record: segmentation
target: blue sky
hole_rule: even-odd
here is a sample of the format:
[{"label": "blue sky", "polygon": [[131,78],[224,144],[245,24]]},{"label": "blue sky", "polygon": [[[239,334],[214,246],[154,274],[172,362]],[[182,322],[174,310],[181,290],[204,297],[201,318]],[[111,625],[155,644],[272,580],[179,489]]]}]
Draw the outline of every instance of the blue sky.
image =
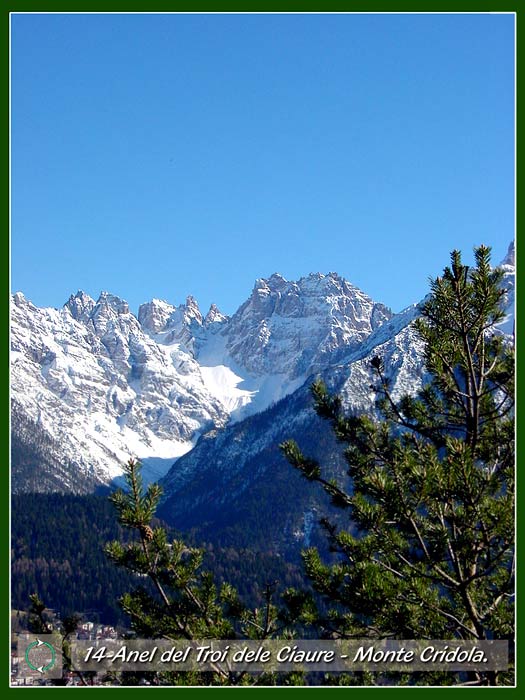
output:
[{"label": "blue sky", "polygon": [[396,312],[426,295],[429,277],[440,273],[455,247],[471,262],[473,245],[491,244],[495,263],[500,261],[514,235],[514,15],[401,15],[88,15],[18,14],[11,17],[11,153],[12,163],[11,288],[22,292],[37,305],[58,307],[80,288],[96,297],[104,289],[125,298],[135,312],[139,304],[157,296],[179,305],[191,293],[206,312],[211,301],[230,314],[248,297],[255,279],[277,272],[292,280],[316,271],[336,271]]}]

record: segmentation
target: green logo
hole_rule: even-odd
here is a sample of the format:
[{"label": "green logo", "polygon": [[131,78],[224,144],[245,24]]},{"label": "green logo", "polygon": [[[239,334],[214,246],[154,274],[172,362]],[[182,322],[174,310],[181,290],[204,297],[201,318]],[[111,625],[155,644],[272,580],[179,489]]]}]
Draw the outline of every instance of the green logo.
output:
[{"label": "green logo", "polygon": [[43,673],[51,669],[55,665],[56,655],[54,647],[50,643],[40,640],[38,638],[26,647],[25,654],[25,660],[30,669]]}]

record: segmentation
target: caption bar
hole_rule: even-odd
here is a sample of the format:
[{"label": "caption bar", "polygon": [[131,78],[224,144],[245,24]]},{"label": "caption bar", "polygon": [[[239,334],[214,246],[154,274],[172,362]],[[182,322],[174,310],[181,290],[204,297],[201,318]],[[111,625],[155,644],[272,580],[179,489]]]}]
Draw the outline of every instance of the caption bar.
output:
[{"label": "caption bar", "polygon": [[80,671],[99,671],[113,669],[123,671],[213,671],[219,668],[226,671],[269,672],[285,672],[301,670],[316,672],[384,671],[426,671],[435,670],[458,671],[485,671],[506,670],[508,666],[508,642],[503,640],[472,642],[457,642],[453,640],[420,641],[416,640],[335,640],[268,640],[264,641],[242,640],[154,640],[137,639],[127,640],[74,641],[71,648],[73,667]]}]

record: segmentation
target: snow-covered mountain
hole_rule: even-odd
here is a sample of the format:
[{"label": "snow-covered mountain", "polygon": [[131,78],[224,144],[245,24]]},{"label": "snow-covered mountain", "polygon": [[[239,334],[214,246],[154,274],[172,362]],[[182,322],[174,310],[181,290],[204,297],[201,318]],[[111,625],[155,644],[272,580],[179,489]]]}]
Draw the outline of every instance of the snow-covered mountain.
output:
[{"label": "snow-covered mountain", "polygon": [[[122,463],[132,455],[145,458],[152,478],[158,478],[176,458],[192,447],[200,431],[211,425],[224,425],[229,418],[221,403],[206,389],[196,361],[180,342],[157,343],[144,331],[124,300],[103,292],[97,302],[80,291],[59,310],[37,308],[20,293],[13,295],[11,339],[11,395],[18,412],[37,424],[59,447],[63,460],[70,463],[72,484],[82,490],[83,480],[89,476],[103,484],[120,475]],[[13,476],[16,489],[16,470]]]},{"label": "snow-covered mountain", "polygon": [[[214,304],[204,316],[193,296],[178,306],[156,299],[141,305],[136,317],[123,299],[103,291],[96,301],[82,291],[72,295],[61,309],[37,308],[19,292],[13,295],[11,319],[12,475],[12,490],[56,490],[88,492],[121,476],[123,463],[132,456],[142,459],[147,480],[162,478],[169,497],[187,487],[195,493],[195,476],[204,463],[225,474],[226,481],[245,472],[247,461],[265,451],[275,436],[255,428],[257,416],[274,404],[301,406],[297,418],[278,419],[284,428],[299,420],[308,403],[297,402],[314,375],[320,374],[341,394],[348,407],[372,411],[374,400],[369,360],[375,354],[381,354],[393,379],[394,394],[417,390],[424,374],[421,345],[411,323],[418,313],[417,303],[396,315],[336,274],[314,274],[292,282],[277,274],[257,280],[250,296],[230,318],[222,314]],[[514,244],[502,263],[508,295],[508,315],[499,329],[511,335],[514,327]]]},{"label": "snow-covered mountain", "polygon": [[414,305],[394,316],[366,336],[362,342],[337,352],[331,363],[315,369],[300,387],[267,410],[228,425],[223,429],[210,431],[201,438],[193,450],[176,462],[161,482],[166,495],[163,511],[164,517],[169,520],[171,514],[175,523],[179,526],[181,513],[187,520],[190,513],[204,507],[209,518],[213,509],[219,510],[252,488],[257,479],[278,483],[277,471],[290,472],[277,447],[284,439],[295,438],[303,445],[312,442],[309,454],[326,461],[326,445],[319,436],[327,432],[313,411],[309,387],[315,376],[321,376],[331,390],[340,395],[347,410],[373,411],[377,396],[371,387],[375,382],[369,362],[374,355],[380,355],[388,368],[394,396],[416,391],[420,386],[425,372],[422,345],[411,323],[417,317],[419,306]]},{"label": "snow-covered mountain", "polygon": [[[104,291],[96,301],[81,291],[71,297],[61,309],[37,308],[19,292],[12,296],[11,333],[11,396],[17,419],[13,423],[13,439],[17,455],[23,454],[32,433],[38,430],[62,476],[64,490],[85,491],[120,476],[122,463],[133,455],[144,461],[146,479],[159,479],[179,456],[191,450],[202,433],[253,415],[300,387],[310,375],[331,365],[340,354],[355,348],[392,316],[389,310],[333,273],[311,275],[293,283],[276,274],[257,281],[250,297],[231,318],[224,316],[214,304],[204,317],[192,296],[177,307],[158,299],[141,305],[137,316],[130,312],[127,302]],[[12,471],[12,489],[49,488],[47,479],[35,478],[31,487],[31,463],[24,463],[24,480],[19,480],[16,462]]]},{"label": "snow-covered mountain", "polygon": [[232,318],[224,334],[227,340],[226,346],[231,356],[241,365],[257,376],[275,374],[283,374],[292,378],[301,377],[306,372],[326,365],[326,356],[343,347],[354,346],[365,339],[372,331],[393,315],[383,304],[374,303],[367,295],[334,273],[326,275],[312,274],[296,282],[289,282],[276,273],[268,279],[257,280],[251,295]]},{"label": "snow-covered mountain", "polygon": [[212,331],[197,336],[196,355],[210,392],[220,399],[234,421],[253,415],[300,387],[309,375],[326,367],[333,362],[337,352],[356,346],[393,314],[382,304],[373,302],[367,295],[334,273],[326,274],[313,274],[291,283],[276,273],[268,279],[258,279],[249,298],[230,319],[222,318],[207,328]]}]

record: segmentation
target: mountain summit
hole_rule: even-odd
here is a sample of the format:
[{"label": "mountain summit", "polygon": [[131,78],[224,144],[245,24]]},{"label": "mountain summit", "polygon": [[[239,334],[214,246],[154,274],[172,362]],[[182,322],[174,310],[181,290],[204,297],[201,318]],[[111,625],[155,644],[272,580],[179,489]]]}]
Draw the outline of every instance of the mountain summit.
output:
[{"label": "mountain summit", "polygon": [[316,273],[300,279],[296,282],[287,281],[280,274],[273,274],[270,278],[257,280],[250,297],[232,317],[225,331],[226,345],[233,359],[254,375],[283,374],[292,379],[312,373],[326,364],[328,355],[336,350],[353,345],[363,340],[374,329],[393,315],[384,305],[373,302],[367,295],[334,273],[326,275]]},{"label": "mountain summit", "polygon": [[[12,296],[11,329],[11,390],[13,407],[12,440],[13,448],[12,491],[37,490],[91,491],[98,484],[107,484],[121,475],[121,466],[131,455],[140,458],[145,466],[145,478],[159,480],[179,457],[193,449],[200,436],[246,420],[300,389],[314,374],[341,373],[343,391],[357,405],[369,406],[370,396],[366,359],[371,350],[384,343],[402,387],[420,382],[422,358],[409,324],[417,313],[416,305],[398,316],[335,273],[312,274],[293,282],[276,273],[265,279],[257,279],[249,297],[230,318],[212,304],[205,317],[191,295],[179,307],[158,299],[142,304],[136,317],[124,299],[104,291],[96,301],[81,290],[71,296],[61,309],[37,308],[19,292]],[[504,260],[507,284],[514,288],[511,250]],[[513,305],[506,323],[512,323]]]}]

